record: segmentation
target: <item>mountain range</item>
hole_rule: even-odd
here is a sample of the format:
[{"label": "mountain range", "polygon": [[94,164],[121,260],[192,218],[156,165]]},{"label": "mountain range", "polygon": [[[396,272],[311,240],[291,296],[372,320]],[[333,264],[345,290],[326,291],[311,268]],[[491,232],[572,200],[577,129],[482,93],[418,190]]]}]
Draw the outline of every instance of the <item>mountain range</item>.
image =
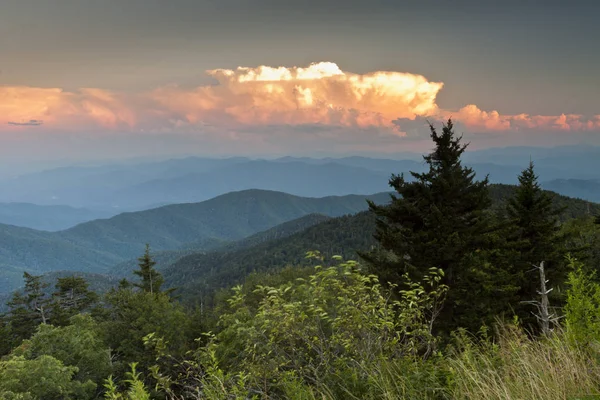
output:
[{"label": "mountain range", "polygon": [[368,196],[353,195],[318,198],[305,198],[278,192],[258,190],[247,190],[227,194],[199,203],[169,205],[150,210],[120,214],[111,218],[91,221],[63,231],[47,232],[8,225],[0,225],[0,292],[13,289],[20,284],[23,271],[38,273],[61,270],[104,273],[117,264],[142,254],[145,244],[149,243],[155,251],[181,249],[200,251],[217,243],[240,239],[305,215],[317,213],[333,217],[359,212],[367,208],[366,198],[379,203],[387,201],[390,197],[384,193]]},{"label": "mountain range", "polygon": [[[388,180],[392,173],[424,172],[426,164],[415,157],[385,159],[353,156],[338,158],[285,157],[266,160],[253,160],[241,157],[219,159],[195,157],[158,161],[111,163],[105,165],[63,167],[12,177],[0,182],[0,292],[11,290],[21,284],[23,270],[38,274],[54,271],[74,271],[114,276],[126,276],[136,264],[136,258],[143,252],[146,242],[151,245],[161,269],[166,271],[178,262],[199,257],[203,260],[221,259],[214,252],[243,252],[310,230],[314,225],[332,223],[329,218],[358,213],[366,209],[366,197],[380,203],[388,201]],[[544,188],[581,200],[555,196],[555,201],[569,210],[566,218],[600,211],[591,201],[600,201],[600,149],[572,146],[552,149],[528,148],[490,149],[465,153],[465,162],[474,168],[478,178],[490,176],[491,193],[498,206],[512,191],[518,175],[531,159],[535,161],[536,171]]]},{"label": "mountain range", "polygon": [[[388,159],[355,156],[332,158],[287,157],[257,160],[240,157],[219,159],[195,157],[138,163],[114,163],[96,166],[77,166],[58,168],[14,177],[0,181],[0,203],[28,203],[40,205],[64,205],[90,210],[90,217],[65,217],[63,221],[45,227],[43,222],[29,222],[24,218],[10,221],[0,218],[0,222],[43,229],[56,230],[79,222],[84,218],[95,219],[93,213],[101,212],[108,216],[154,208],[162,205],[203,201],[233,191],[248,189],[260,189],[286,192],[297,196],[318,197],[350,194],[367,194],[389,190],[387,182],[392,173],[405,173],[410,179],[409,171],[423,172],[426,164],[414,157],[399,160],[390,154]],[[473,167],[479,178],[489,175],[491,183],[516,184],[518,175],[532,159],[543,186],[565,195],[591,200],[600,199],[600,189],[597,184],[600,179],[600,149],[593,147],[572,146],[552,149],[536,148],[513,148],[472,151],[465,153],[465,163]]]}]

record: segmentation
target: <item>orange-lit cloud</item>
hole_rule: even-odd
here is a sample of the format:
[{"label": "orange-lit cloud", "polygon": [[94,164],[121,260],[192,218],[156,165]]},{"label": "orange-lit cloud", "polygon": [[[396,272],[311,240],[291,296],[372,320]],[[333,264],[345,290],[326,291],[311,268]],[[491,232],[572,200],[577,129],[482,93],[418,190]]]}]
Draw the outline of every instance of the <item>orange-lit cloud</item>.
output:
[{"label": "orange-lit cloud", "polygon": [[358,127],[363,128],[375,126],[393,128],[392,120],[399,117],[412,119],[419,115],[428,115],[437,111],[435,99],[443,83],[429,82],[424,76],[394,72],[377,72],[361,75],[342,72],[334,63],[318,63],[305,68],[278,68],[264,67],[229,70],[220,69],[207,71],[219,84],[212,86],[200,87],[194,90],[185,90],[174,86],[157,89],[150,94],[151,98],[171,113],[173,117],[195,123],[202,121],[214,124],[227,122],[247,125],[264,124],[319,124]]},{"label": "orange-lit cloud", "polygon": [[446,116],[451,116],[472,130],[487,131],[512,131],[538,129],[565,131],[583,131],[600,130],[600,114],[589,118],[576,114],[563,114],[556,116],[548,116],[521,114],[513,115],[502,115],[495,111],[487,112],[480,109],[474,105],[468,105],[453,113],[445,112]]},{"label": "orange-lit cloud", "polygon": [[9,126],[29,126],[34,125],[32,121],[40,122],[44,125],[60,129],[79,129],[94,126],[110,129],[125,128],[132,128],[136,126],[136,113],[127,102],[118,95],[99,89],[82,89],[77,92],[69,92],[56,88],[8,87],[0,87],[0,118],[4,119]]},{"label": "orange-lit cloud", "polygon": [[444,118],[451,116],[468,129],[477,132],[539,129],[563,131],[600,130],[600,114],[587,119],[580,115],[539,116],[523,114],[503,115],[495,111],[485,111],[472,104],[457,110],[444,110],[437,107],[436,98],[444,83],[429,81],[421,75],[397,72],[376,72],[357,74],[342,71],[335,63],[321,62],[302,68],[294,68],[261,66],[256,68],[218,69],[207,71],[208,75],[215,79],[216,84],[187,89],[172,85],[142,93],[130,94],[88,88],[70,92],[58,88],[0,87],[0,119],[5,119],[0,130],[33,128],[43,124],[44,128],[70,130],[98,128],[117,131],[167,131],[212,126],[236,129],[246,126],[289,125],[315,125],[361,128],[378,128],[396,135],[403,135],[402,122],[423,118]]}]

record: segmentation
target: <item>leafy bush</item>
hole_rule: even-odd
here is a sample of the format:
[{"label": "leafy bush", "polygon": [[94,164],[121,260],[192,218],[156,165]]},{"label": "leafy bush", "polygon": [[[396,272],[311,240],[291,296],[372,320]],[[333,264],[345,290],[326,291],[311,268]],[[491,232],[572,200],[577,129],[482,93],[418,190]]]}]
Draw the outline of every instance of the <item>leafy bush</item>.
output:
[{"label": "leafy bush", "polygon": [[441,276],[437,270],[431,270],[425,282],[434,290],[427,291],[420,285],[412,282],[399,300],[394,300],[380,285],[376,276],[362,274],[356,262],[348,262],[327,268],[316,267],[312,275],[277,287],[259,286],[253,291],[261,297],[257,309],[246,304],[247,297],[240,286],[236,287],[230,302],[232,312],[223,314],[218,322],[222,330],[214,338],[205,353],[222,368],[237,377],[236,388],[243,381],[252,393],[265,397],[283,396],[292,386],[297,393],[299,387],[308,386],[318,392],[339,396],[352,394],[358,396],[367,392],[373,369],[379,369],[392,360],[416,359],[430,354],[435,347],[435,340],[431,332],[432,319],[437,315],[440,301],[447,289],[439,284]]},{"label": "leafy bush", "polygon": [[94,320],[89,315],[77,315],[71,319],[71,325],[64,327],[56,327],[49,325],[40,325],[37,332],[12,353],[14,356],[20,355],[27,359],[32,360],[44,355],[51,356],[68,366],[77,366],[77,371],[72,378],[82,382],[92,381],[100,384],[111,372],[111,363],[110,352],[101,339],[99,329]]},{"label": "leafy bush", "polygon": [[0,398],[47,400],[92,399],[96,387],[95,383],[89,381],[83,383],[73,379],[79,368],[72,366],[66,366],[60,361],[48,355],[43,355],[35,359],[28,360],[21,356],[13,357],[5,361],[0,361]]},{"label": "leafy bush", "polygon": [[600,285],[595,280],[595,272],[586,273],[582,264],[572,257],[569,257],[569,265],[572,270],[569,274],[567,283],[569,287],[567,291],[567,303],[565,307],[566,325],[567,332],[571,340],[579,345],[586,346],[600,341]]}]

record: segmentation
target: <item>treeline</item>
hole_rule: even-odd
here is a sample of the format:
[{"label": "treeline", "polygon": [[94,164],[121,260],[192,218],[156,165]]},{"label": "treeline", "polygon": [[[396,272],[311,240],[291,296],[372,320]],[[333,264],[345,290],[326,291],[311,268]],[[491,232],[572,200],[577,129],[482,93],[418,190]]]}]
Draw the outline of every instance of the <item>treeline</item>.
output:
[{"label": "treeline", "polygon": [[[321,236],[318,225],[310,227],[284,250],[268,241],[245,251],[194,256],[184,259],[181,269],[163,277],[156,269],[148,247],[139,261],[134,280],[124,280],[104,296],[94,295],[81,277],[58,278],[54,293],[48,296],[40,277],[25,274],[25,288],[11,299],[1,324],[0,399],[215,399],[244,398],[271,399],[567,399],[600,394],[600,286],[596,276],[600,252],[600,228],[593,207],[575,211],[588,216],[567,220],[560,199],[540,189],[532,162],[521,174],[517,188],[491,191],[487,179],[476,180],[474,172],[460,163],[465,148],[449,120],[440,133],[431,127],[435,150],[425,158],[430,170],[412,174],[412,179],[393,175],[389,181],[396,193],[387,205],[370,204],[370,213],[323,222],[335,225],[338,235]],[[190,285],[188,281],[200,268],[207,281]],[[241,280],[245,283],[221,292],[214,287]],[[175,281],[180,290],[165,289],[165,280]],[[280,269],[282,260],[289,260],[298,265]],[[218,271],[225,262],[237,267],[227,271]],[[348,249],[362,249],[358,257]],[[185,295],[186,305],[177,300]],[[502,197],[500,204],[491,197]]]}]

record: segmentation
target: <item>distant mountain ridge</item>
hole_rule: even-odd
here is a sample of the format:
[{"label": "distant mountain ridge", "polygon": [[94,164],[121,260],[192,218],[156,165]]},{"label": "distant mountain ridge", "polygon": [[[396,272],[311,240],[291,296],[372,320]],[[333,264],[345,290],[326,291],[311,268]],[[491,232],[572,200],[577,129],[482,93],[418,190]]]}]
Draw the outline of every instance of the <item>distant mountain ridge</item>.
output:
[{"label": "distant mountain ridge", "polygon": [[106,211],[92,210],[61,205],[49,206],[45,206],[28,203],[0,203],[0,224],[12,225],[39,230],[50,231],[57,231],[67,229],[81,223],[97,219],[110,217],[115,214]]},{"label": "distant mountain ridge", "polygon": [[544,189],[560,193],[562,193],[574,198],[578,198],[595,202],[600,202],[600,179],[587,180],[581,179],[555,179],[557,180],[546,181],[541,184]]},{"label": "distant mountain ridge", "polygon": [[[60,168],[0,181],[0,202],[22,202],[51,205],[61,204],[116,213],[146,209],[162,204],[203,201],[231,191],[252,188],[279,191],[307,197],[319,197],[352,193],[365,194],[388,190],[387,181],[392,173],[405,173],[410,180],[409,171],[424,172],[425,164],[416,157],[401,160],[392,154],[385,158],[350,156],[337,158],[283,157],[275,159],[252,159],[240,157],[222,159],[193,157],[156,162],[107,165],[99,167],[76,167]],[[595,147],[572,146],[556,149],[533,148],[525,147],[471,151],[464,154],[464,163],[474,168],[479,178],[489,174],[491,183],[516,184],[518,175],[527,165],[530,159],[534,160],[541,183],[559,179],[600,179],[600,149]]]}]

